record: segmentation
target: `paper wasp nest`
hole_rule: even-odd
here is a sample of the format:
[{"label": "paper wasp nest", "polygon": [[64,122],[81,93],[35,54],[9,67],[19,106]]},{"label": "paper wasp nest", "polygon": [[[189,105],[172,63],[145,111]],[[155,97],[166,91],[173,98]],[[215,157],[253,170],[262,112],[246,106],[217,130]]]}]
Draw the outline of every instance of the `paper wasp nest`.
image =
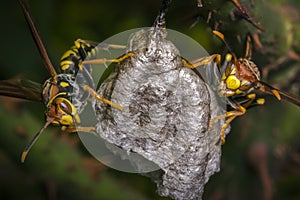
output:
[{"label": "paper wasp nest", "polygon": [[[205,184],[211,175],[219,170],[221,154],[220,134],[220,121],[214,125],[213,130],[209,130],[209,122],[212,116],[217,115],[219,106],[216,102],[214,94],[208,88],[205,82],[192,70],[183,66],[179,51],[172,42],[166,40],[166,30],[151,28],[147,30],[141,30],[133,34],[129,40],[127,51],[134,55],[115,65],[114,70],[102,84],[97,92],[102,96],[124,107],[123,111],[113,108],[102,102],[96,101],[94,106],[98,122],[96,126],[98,135],[106,141],[125,150],[128,157],[134,152],[157,165],[163,172],[162,178],[156,180],[159,194],[163,196],[169,196],[175,199],[197,199],[201,198]],[[137,167],[143,168],[143,163],[137,163]]]}]

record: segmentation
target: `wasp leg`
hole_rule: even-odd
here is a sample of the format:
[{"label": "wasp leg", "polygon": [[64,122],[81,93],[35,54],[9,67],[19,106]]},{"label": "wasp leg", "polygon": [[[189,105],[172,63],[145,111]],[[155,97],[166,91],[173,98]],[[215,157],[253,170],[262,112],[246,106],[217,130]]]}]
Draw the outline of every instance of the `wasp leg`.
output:
[{"label": "wasp leg", "polygon": [[234,119],[238,116],[231,116],[233,117],[229,117],[228,120],[227,118],[223,126],[222,127],[220,134],[221,143],[224,144],[225,142],[225,132],[230,123],[234,120],[232,119]]},{"label": "wasp leg", "polygon": [[107,104],[122,111],[125,109],[120,105],[112,102],[102,97],[96,93],[96,91],[87,85],[85,85],[84,88],[84,90],[88,91],[94,98]]},{"label": "wasp leg", "polygon": [[77,131],[91,133],[95,131],[95,127],[89,127],[73,126],[64,126],[60,129],[64,132],[67,133],[79,132]]},{"label": "wasp leg", "polygon": [[108,44],[104,44],[102,45],[101,43],[101,49],[108,51],[110,50],[108,49],[124,49],[127,47],[123,45]]},{"label": "wasp leg", "polygon": [[[112,62],[117,63],[121,62],[126,59],[131,57],[135,54],[131,52],[129,52],[120,57],[116,59],[108,59],[104,58],[100,59],[95,59],[83,61],[78,65],[81,66],[85,64],[105,64],[108,62]],[[104,98],[97,94],[97,93],[94,89],[87,85],[85,85],[84,88],[84,90],[89,92],[94,98],[107,104],[122,111],[124,108],[120,105],[112,102],[107,99]]]},{"label": "wasp leg", "polygon": [[238,110],[229,111],[222,115],[219,115],[212,118],[209,123],[209,128],[212,129],[213,127],[214,122],[221,119],[226,118],[234,117],[243,115],[246,111],[246,108],[238,104]]},{"label": "wasp leg", "polygon": [[260,98],[256,98],[256,95],[253,93],[249,94],[248,93],[247,98],[250,100],[243,104],[235,103],[236,108],[234,109],[236,110],[229,111],[222,115],[217,116],[211,119],[209,123],[209,126],[210,130],[213,126],[213,123],[217,120],[219,120],[225,118],[226,118],[225,122],[220,132],[220,138],[223,145],[225,142],[225,133],[226,129],[231,122],[238,116],[245,114],[246,110],[246,108],[249,108],[252,104],[256,104],[260,105],[264,104],[264,99]]},{"label": "wasp leg", "polygon": [[96,131],[95,127],[90,127],[74,126],[62,126],[61,129],[64,133],[70,133],[79,132],[83,132],[95,135],[96,136],[98,136],[96,132],[94,131]]},{"label": "wasp leg", "polygon": [[219,65],[221,62],[221,55],[219,54],[214,54],[212,55],[207,57],[203,57],[192,61],[190,62],[183,58],[182,59],[183,65],[188,68],[193,69],[202,65],[207,65],[213,62],[215,62]]},{"label": "wasp leg", "polygon": [[70,133],[79,131],[84,132],[91,132],[95,131],[95,127],[89,127],[73,126],[63,126],[62,125],[61,130],[66,133]]},{"label": "wasp leg", "polygon": [[135,54],[131,52],[129,52],[120,57],[115,59],[109,59],[103,58],[99,59],[95,59],[82,61],[80,65],[89,64],[105,64],[109,62],[112,63],[118,63],[123,61],[128,58],[132,57]]},{"label": "wasp leg", "polygon": [[246,109],[244,107],[240,106],[240,110],[241,109],[243,110],[231,111],[226,113],[225,116],[227,119],[225,121],[224,125],[222,127],[220,134],[220,136],[222,144],[226,143],[225,142],[225,133],[226,129],[233,120],[234,119],[238,116],[239,116],[243,115],[246,111]]},{"label": "wasp leg", "polygon": [[123,45],[110,44],[104,43],[99,43],[94,41],[79,39],[77,39],[74,43],[73,49],[76,49],[76,51],[73,51],[72,49],[66,52],[62,58],[69,57],[70,55],[78,53],[78,50],[84,50],[87,56],[95,55],[96,53],[99,49],[109,52],[110,49],[124,49],[127,47]]},{"label": "wasp leg", "polygon": [[227,118],[220,132],[220,136],[222,144],[226,143],[225,142],[225,133],[226,129],[231,122],[235,117],[243,115],[246,111],[246,108],[238,104],[238,110],[229,111],[224,114],[225,115],[220,115],[212,118],[209,123],[209,128],[212,129],[213,127],[214,122],[217,120],[224,119],[222,118]]},{"label": "wasp leg", "polygon": [[124,49],[127,47],[124,45],[108,44],[104,43],[100,43],[92,41],[80,39],[78,39],[74,42],[76,47],[78,48],[80,47],[80,43],[81,43],[95,47],[98,47],[103,50],[108,51],[110,50],[108,49]]}]

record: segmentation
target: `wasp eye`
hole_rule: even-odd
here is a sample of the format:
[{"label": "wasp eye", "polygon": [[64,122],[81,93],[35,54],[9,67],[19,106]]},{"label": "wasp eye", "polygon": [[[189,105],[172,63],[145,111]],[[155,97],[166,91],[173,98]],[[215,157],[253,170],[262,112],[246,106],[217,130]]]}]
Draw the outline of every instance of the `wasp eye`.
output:
[{"label": "wasp eye", "polygon": [[71,114],[72,112],[72,107],[70,106],[70,102],[67,101],[63,99],[59,99],[57,103],[58,107],[58,109],[62,110],[63,111],[68,114]]}]

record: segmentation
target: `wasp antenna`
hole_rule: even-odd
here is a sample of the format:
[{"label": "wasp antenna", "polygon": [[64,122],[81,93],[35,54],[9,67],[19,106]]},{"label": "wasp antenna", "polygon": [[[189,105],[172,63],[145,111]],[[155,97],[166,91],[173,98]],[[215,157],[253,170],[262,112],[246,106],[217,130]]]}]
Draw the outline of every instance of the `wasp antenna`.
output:
[{"label": "wasp antenna", "polygon": [[27,1],[23,0],[19,0],[19,2],[22,8],[22,10],[26,19],[26,21],[29,27],[33,38],[35,42],[39,52],[44,62],[45,66],[51,75],[53,77],[57,75],[57,74],[50,60],[47,52],[39,34],[38,30],[33,21],[33,19],[29,11],[28,5]]},{"label": "wasp antenna", "polygon": [[219,37],[223,42],[225,39],[224,35],[220,32],[215,30],[213,30],[213,34],[214,34]]},{"label": "wasp antenna", "polygon": [[29,143],[25,148],[23,152],[22,151],[21,161],[23,164],[29,151],[34,144],[37,140],[41,134],[42,134],[46,127],[47,128],[53,121],[53,119],[49,119],[51,120],[47,120],[47,122],[45,124],[32,139]]},{"label": "wasp antenna", "polygon": [[165,28],[166,24],[166,19],[165,21],[166,15],[166,14],[170,5],[172,1],[173,0],[163,0],[161,8],[157,17],[154,23],[154,27],[161,28]]},{"label": "wasp antenna", "polygon": [[232,50],[229,45],[225,39],[224,35],[220,32],[215,30],[213,30],[213,34],[219,37],[223,42],[230,53],[230,55],[231,53],[235,61],[237,60],[237,58],[235,54]]},{"label": "wasp antenna", "polygon": [[264,91],[262,92],[266,92],[276,97],[278,101],[279,100],[280,102],[281,98],[281,97],[279,93],[279,90],[268,84],[262,81],[259,81],[258,87],[259,85],[259,90]]}]

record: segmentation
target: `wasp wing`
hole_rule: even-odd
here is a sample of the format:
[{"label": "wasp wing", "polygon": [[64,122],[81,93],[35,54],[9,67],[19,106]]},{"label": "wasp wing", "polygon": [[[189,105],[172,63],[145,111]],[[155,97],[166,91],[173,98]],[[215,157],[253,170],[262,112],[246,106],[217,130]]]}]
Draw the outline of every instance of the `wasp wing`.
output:
[{"label": "wasp wing", "polygon": [[0,80],[0,96],[4,96],[11,97],[28,100],[33,101],[42,102],[42,85],[38,83],[29,80],[21,79],[11,79],[7,80]]}]

